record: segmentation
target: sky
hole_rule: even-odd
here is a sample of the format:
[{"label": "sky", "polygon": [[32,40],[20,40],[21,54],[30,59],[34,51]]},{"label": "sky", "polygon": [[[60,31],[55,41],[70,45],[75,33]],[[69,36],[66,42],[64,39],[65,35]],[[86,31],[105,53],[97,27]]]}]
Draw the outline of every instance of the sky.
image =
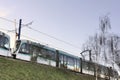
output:
[{"label": "sky", "polygon": [[[118,0],[0,0],[0,17],[6,18],[14,21],[16,19],[17,22],[19,22],[19,19],[22,19],[22,24],[26,24],[32,21],[33,21],[32,25],[29,26],[33,28],[49,35],[53,36],[58,39],[64,41],[73,45],[75,46],[73,46],[66,44],[65,43],[54,39],[32,30],[26,27],[23,27],[22,30],[22,35],[28,36],[28,37],[47,45],[53,47],[63,50],[70,53],[71,54],[79,56],[81,55],[79,54],[82,50],[82,44],[83,44],[87,41],[89,36],[93,35],[97,32],[99,31],[99,17],[102,17],[108,14],[110,14],[107,16],[109,16],[112,28],[111,31],[113,33],[120,35],[119,28],[120,30],[120,15],[119,17],[120,11],[120,4],[119,6],[120,1]],[[0,29],[3,30],[3,29],[8,30],[13,30],[15,27],[15,24],[4,20],[0,19]],[[6,32],[12,37],[11,41],[13,45],[14,39],[14,34],[10,32]],[[16,25],[17,28],[19,26],[17,25]],[[23,38],[25,37],[20,37]]]}]

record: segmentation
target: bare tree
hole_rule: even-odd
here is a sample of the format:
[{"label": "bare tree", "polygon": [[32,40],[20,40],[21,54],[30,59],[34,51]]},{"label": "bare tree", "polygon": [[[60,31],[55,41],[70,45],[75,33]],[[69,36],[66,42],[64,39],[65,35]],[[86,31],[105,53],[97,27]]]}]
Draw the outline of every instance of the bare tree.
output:
[{"label": "bare tree", "polygon": [[[114,56],[115,52],[117,55],[118,51],[117,53],[118,49],[118,42],[120,42],[120,40],[118,40],[118,36],[115,37],[114,35],[114,38],[110,36],[112,35],[109,33],[110,28],[111,30],[110,20],[108,16],[103,16],[105,17],[100,18],[100,26],[99,24],[100,31],[93,36],[91,37],[89,37],[89,39],[86,43],[85,45],[84,43],[84,50],[87,49],[88,49],[92,50],[91,54],[92,58],[92,62],[93,61],[97,63],[99,63],[100,58],[101,59],[107,62],[109,61],[109,57],[108,55]],[[98,69],[96,64],[96,80],[97,80],[97,69]],[[113,62],[114,60],[114,58],[110,58],[112,59]]]}]

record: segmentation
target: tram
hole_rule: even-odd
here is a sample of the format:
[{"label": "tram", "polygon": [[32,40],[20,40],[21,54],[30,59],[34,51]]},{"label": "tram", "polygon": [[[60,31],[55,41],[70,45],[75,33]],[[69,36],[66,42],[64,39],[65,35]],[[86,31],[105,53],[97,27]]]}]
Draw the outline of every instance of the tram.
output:
[{"label": "tram", "polygon": [[[108,78],[114,78],[114,76],[117,80],[118,75],[117,71],[103,65],[102,65],[92,62],[86,60],[82,60],[80,57],[72,55],[66,52],[49,47],[45,45],[27,40],[17,40],[16,43],[16,48],[13,54],[15,59],[16,58],[22,60],[34,62],[47,65],[55,67],[67,69],[78,73],[82,73],[91,75],[96,76],[97,73],[98,77],[110,79]],[[96,69],[97,67],[97,71]]]},{"label": "tram", "polygon": [[28,40],[17,40],[16,43],[16,48],[13,54],[15,58],[28,61],[31,61],[44,64],[53,66],[57,67],[55,66],[62,67],[66,67],[70,69],[75,70],[75,69],[77,70],[79,65],[80,65],[79,61],[80,61],[79,57],[72,55],[69,54],[65,52],[58,50],[55,49],[47,46],[45,45],[41,45],[43,44],[33,42]]}]

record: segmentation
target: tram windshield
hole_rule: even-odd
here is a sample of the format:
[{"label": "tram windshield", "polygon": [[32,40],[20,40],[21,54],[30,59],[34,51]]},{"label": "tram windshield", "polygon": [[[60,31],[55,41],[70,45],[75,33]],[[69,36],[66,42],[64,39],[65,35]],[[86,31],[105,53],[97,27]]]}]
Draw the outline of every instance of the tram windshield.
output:
[{"label": "tram windshield", "polygon": [[19,52],[25,54],[29,54],[30,52],[30,45],[27,43],[22,43],[20,47]]},{"label": "tram windshield", "polygon": [[0,35],[0,47],[5,49],[8,50],[9,50],[10,45],[8,44],[10,43],[9,38],[6,37],[2,35]]}]

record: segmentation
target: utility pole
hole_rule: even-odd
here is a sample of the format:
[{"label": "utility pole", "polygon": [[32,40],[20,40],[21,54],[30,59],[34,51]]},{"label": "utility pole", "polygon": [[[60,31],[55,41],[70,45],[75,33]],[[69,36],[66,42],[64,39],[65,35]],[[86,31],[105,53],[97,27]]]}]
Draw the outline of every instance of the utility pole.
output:
[{"label": "utility pole", "polygon": [[18,40],[20,40],[21,33],[21,29],[22,19],[20,19],[19,22],[19,29],[18,36]]}]

